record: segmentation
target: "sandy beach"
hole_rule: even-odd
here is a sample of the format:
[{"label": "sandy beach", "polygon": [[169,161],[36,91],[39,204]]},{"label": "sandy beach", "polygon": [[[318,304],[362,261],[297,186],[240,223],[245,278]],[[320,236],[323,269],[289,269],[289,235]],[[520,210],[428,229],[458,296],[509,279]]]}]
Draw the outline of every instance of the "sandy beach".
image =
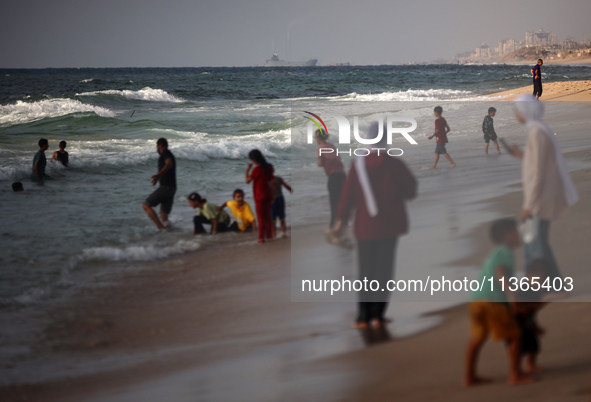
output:
[{"label": "sandy beach", "polygon": [[[591,81],[567,81],[563,82],[543,82],[543,93],[540,99],[544,101],[586,102],[591,101]],[[511,90],[495,93],[488,95],[494,97],[501,96],[506,97],[502,100],[513,100],[523,94],[532,94],[532,85],[524,87],[518,88]]]},{"label": "sandy beach", "polygon": [[[535,384],[516,387],[506,386],[507,363],[503,344],[487,343],[481,357],[481,373],[493,379],[493,384],[464,390],[460,385],[464,368],[464,353],[469,334],[468,313],[464,304],[429,315],[441,323],[410,337],[401,333],[396,319],[378,334],[350,329],[355,307],[352,303],[296,303],[291,301],[291,239],[256,246],[254,235],[223,237],[200,250],[160,260],[134,263],[138,269],[123,270],[96,279],[96,283],[81,290],[67,303],[46,309],[47,322],[18,365],[4,364],[0,401],[133,401],[320,400],[324,401],[441,400],[473,401],[534,400],[582,401],[591,399],[591,312],[586,302],[591,295],[591,276],[587,240],[591,235],[591,167],[571,173],[582,200],[572,208],[569,215],[553,224],[550,240],[565,275],[575,278],[575,291],[567,301],[551,304],[539,314],[539,322],[548,332],[543,338],[540,362],[546,369]],[[591,81],[544,83],[544,100],[591,101]],[[482,224],[459,240],[470,243],[470,253],[452,264],[479,267],[489,251],[488,224]],[[486,208],[504,216],[517,216],[521,203],[521,188],[514,185],[508,193],[488,200]],[[591,163],[591,148],[568,153],[566,158]],[[509,95],[508,99],[530,91],[530,86],[490,96]],[[516,250],[517,266],[522,266],[522,250]],[[319,240],[323,232],[314,229]]]}]

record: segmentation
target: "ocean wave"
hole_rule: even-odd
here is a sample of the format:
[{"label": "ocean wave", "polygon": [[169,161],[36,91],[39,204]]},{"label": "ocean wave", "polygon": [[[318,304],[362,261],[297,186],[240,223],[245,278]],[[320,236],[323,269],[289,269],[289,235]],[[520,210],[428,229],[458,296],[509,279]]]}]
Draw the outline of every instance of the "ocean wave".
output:
[{"label": "ocean wave", "polygon": [[[240,159],[247,158],[250,151],[255,148],[259,149],[268,157],[277,157],[277,152],[289,150],[291,143],[290,129],[265,133],[222,138],[218,136],[199,135],[186,132],[186,138],[169,139],[170,149],[178,160],[185,160],[203,162],[213,159]],[[116,167],[141,165],[157,158],[154,142],[143,139],[116,139],[101,141],[84,141],[68,140],[68,148],[70,155],[69,167],[76,169],[94,169],[102,167]],[[0,163],[0,181],[24,180],[31,175],[31,165],[30,154],[7,162],[3,167]],[[61,165],[48,163],[46,173],[51,176],[61,174],[64,169]],[[49,159],[52,154],[47,154]]]},{"label": "ocean wave", "polygon": [[75,96],[86,96],[109,95],[121,96],[128,99],[143,100],[143,101],[160,102],[181,103],[185,100],[174,96],[161,89],[153,89],[149,87],[144,88],[136,91],[130,90],[107,90],[79,93]]},{"label": "ocean wave", "polygon": [[208,133],[200,132],[186,131],[182,131],[171,129],[151,128],[145,131],[160,133],[164,136],[170,141],[172,135],[172,138],[176,137],[187,138],[201,138],[205,137]]},{"label": "ocean wave", "polygon": [[321,100],[336,101],[362,101],[366,102],[373,101],[379,102],[396,101],[434,101],[451,99],[456,100],[457,98],[475,95],[472,91],[447,89],[439,89],[417,90],[409,89],[404,91],[361,94],[354,92],[345,95],[322,97],[308,97],[294,98],[286,99],[291,101],[314,100],[323,101]]},{"label": "ocean wave", "polygon": [[81,83],[88,83],[94,81],[94,78],[90,78],[88,79],[84,79],[78,82]]},{"label": "ocean wave", "polygon": [[332,99],[341,100],[372,101],[434,101],[468,96],[473,95],[472,91],[446,89],[439,89],[417,90],[410,89],[406,91],[390,92],[386,92],[374,94],[359,94],[354,92],[340,97],[335,97]]},{"label": "ocean wave", "polygon": [[[277,150],[287,150],[291,145],[291,129],[238,136],[224,137],[199,133],[175,131],[181,138],[169,139],[169,146],[176,158],[200,162],[212,159],[237,159],[246,158],[253,148],[259,148],[266,156],[275,157]],[[147,141],[143,139],[119,139],[117,140],[68,142],[68,146],[71,151],[70,166],[77,168],[108,166],[131,166],[141,164],[158,157],[154,150],[154,141]]]},{"label": "ocean wave", "polygon": [[33,102],[18,101],[14,104],[4,105],[0,106],[0,126],[6,127],[12,125],[23,124],[48,118],[53,118],[67,115],[75,113],[91,112],[103,117],[114,117],[115,113],[108,109],[102,107],[85,104],[78,100],[57,98],[58,99],[50,99]]},{"label": "ocean wave", "polygon": [[96,247],[84,249],[81,254],[76,259],[76,263],[83,261],[93,261],[97,260],[106,261],[149,261],[161,259],[177,254],[198,250],[202,245],[196,240],[182,240],[170,246],[158,247],[153,245],[121,247]]}]

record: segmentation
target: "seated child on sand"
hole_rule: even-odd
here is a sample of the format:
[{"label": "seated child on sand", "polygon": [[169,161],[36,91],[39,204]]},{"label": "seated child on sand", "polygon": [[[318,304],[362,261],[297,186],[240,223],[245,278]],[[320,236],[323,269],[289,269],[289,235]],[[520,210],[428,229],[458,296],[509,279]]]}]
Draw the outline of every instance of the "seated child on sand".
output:
[{"label": "seated child on sand", "polygon": [[223,203],[218,209],[218,213],[224,212],[223,210],[226,206],[230,209],[235,220],[227,230],[239,232],[251,232],[256,230],[256,222],[249,204],[244,201],[244,191],[241,189],[236,189],[233,194],[233,200]]},{"label": "seated child on sand", "polygon": [[197,193],[194,192],[189,195],[188,200],[189,205],[193,208],[199,208],[199,213],[194,218],[194,234],[200,234],[207,233],[202,224],[211,224],[211,234],[214,234],[224,232],[228,230],[229,222],[229,217],[225,211],[218,212],[218,207],[214,204],[208,202]]}]

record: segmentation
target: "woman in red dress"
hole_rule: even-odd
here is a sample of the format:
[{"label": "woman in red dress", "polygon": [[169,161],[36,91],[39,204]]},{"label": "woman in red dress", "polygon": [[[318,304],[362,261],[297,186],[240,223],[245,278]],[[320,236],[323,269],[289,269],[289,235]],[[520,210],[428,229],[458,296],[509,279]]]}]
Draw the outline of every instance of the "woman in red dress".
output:
[{"label": "woman in red dress", "polygon": [[[259,232],[258,243],[264,243],[266,239],[271,239],[272,226],[271,217],[271,207],[275,192],[273,186],[275,185],[274,176],[274,170],[272,165],[268,163],[258,148],[250,151],[248,156],[252,163],[249,163],[245,173],[247,184],[253,181],[253,193],[255,201]],[[251,171],[253,164],[256,166]]]}]

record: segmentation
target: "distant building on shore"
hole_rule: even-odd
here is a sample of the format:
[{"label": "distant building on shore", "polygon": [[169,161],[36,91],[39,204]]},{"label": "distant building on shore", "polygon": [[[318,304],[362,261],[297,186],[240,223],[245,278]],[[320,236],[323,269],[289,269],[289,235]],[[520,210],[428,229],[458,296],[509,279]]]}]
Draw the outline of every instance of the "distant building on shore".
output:
[{"label": "distant building on shore", "polygon": [[550,32],[546,32],[541,29],[536,32],[526,32],[525,37],[525,47],[538,46],[551,46],[557,44],[557,40],[556,35]]},{"label": "distant building on shore", "polygon": [[587,41],[575,41],[568,37],[564,42],[558,42],[556,35],[554,33],[540,29],[539,31],[525,32],[525,39],[521,41],[517,41],[513,39],[506,39],[500,40],[495,48],[489,47],[485,42],[472,51],[457,54],[450,59],[448,63],[459,64],[481,63],[486,64],[501,62],[519,62],[541,57],[550,60],[556,60],[569,59],[577,57],[587,57],[591,52],[591,44]]}]

